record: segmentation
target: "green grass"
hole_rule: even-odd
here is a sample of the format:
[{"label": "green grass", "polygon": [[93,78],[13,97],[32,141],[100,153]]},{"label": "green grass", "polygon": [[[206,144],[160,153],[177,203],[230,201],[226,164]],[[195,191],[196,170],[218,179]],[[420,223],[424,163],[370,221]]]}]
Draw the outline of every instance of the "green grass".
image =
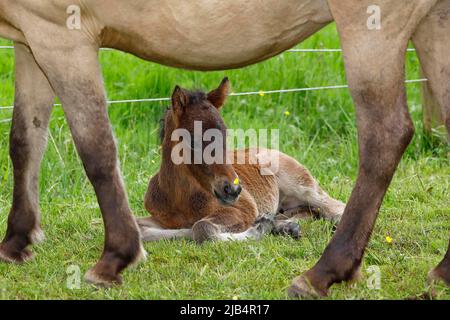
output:
[{"label": "green grass", "polygon": [[[292,278],[311,267],[318,259],[332,235],[331,225],[323,221],[301,221],[303,236],[299,241],[270,236],[259,242],[251,241],[240,243],[213,243],[200,246],[184,241],[165,241],[144,245],[149,254],[148,261],[124,273],[125,284],[118,288],[99,290],[83,282],[79,291],[66,288],[66,267],[77,264],[83,273],[95,263],[101,252],[104,233],[102,225],[94,222],[101,216],[94,193],[83,172],[60,108],[55,108],[51,124],[51,139],[43,162],[40,186],[41,192],[42,225],[47,237],[45,243],[32,247],[36,257],[32,262],[20,266],[0,264],[0,298],[11,299],[49,298],[92,299],[183,299],[188,298],[225,299],[238,298],[287,299],[285,291]],[[333,286],[330,299],[353,299],[404,298],[419,295],[427,289],[425,283],[427,271],[441,260],[447,247],[450,225],[448,148],[443,144],[433,143],[422,133],[420,84],[409,84],[408,89],[409,106],[417,129],[416,134],[401,163],[384,203],[363,264],[364,279],[352,288],[345,284]],[[356,175],[358,162],[353,105],[347,89],[230,98],[222,113],[229,128],[280,128],[280,148],[307,166],[330,194],[344,201],[349,197]],[[175,84],[190,88],[214,88],[225,75],[230,77],[235,92],[346,84],[341,53],[302,54],[286,53],[263,63],[239,70],[205,73],[176,70],[149,63],[120,52],[101,52],[101,60],[109,100],[169,96]],[[119,144],[121,163],[131,205],[136,215],[146,216],[142,200],[150,177],[157,171],[160,159],[158,151],[158,122],[166,104],[160,103],[114,105],[109,110]],[[4,234],[12,195],[12,169],[8,154],[8,139],[9,123],[0,123],[0,234]],[[0,105],[11,105],[13,101],[13,51],[0,51]],[[338,48],[339,42],[334,27],[330,26],[300,46],[306,48]],[[367,285],[369,266],[378,266],[381,271],[381,290],[371,290]],[[415,53],[408,53],[407,79],[419,78],[418,63]],[[437,298],[450,299],[450,289],[438,285],[435,289]],[[11,111],[0,110],[0,120],[11,118]],[[387,235],[394,239],[391,245],[384,240]],[[289,111],[291,116],[285,116],[283,111]]]}]

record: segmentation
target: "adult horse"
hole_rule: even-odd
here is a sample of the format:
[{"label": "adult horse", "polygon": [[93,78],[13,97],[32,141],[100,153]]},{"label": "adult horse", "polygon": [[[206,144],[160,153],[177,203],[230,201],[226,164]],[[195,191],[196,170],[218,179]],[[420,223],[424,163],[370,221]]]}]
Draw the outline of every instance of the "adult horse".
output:
[{"label": "adult horse", "polygon": [[[14,195],[6,235],[0,247],[0,258],[7,261],[21,262],[30,258],[29,244],[42,238],[38,200],[38,171],[46,140],[48,122],[55,95],[60,98],[78,151],[97,196],[105,223],[105,248],[100,260],[85,278],[96,283],[107,284],[121,281],[120,271],[143,256],[138,228],[129,207],[116,156],[116,147],[107,114],[105,96],[97,53],[100,47],[109,47],[128,52],[145,59],[176,67],[200,70],[214,70],[243,67],[271,57],[295,45],[334,20],[341,38],[349,86],[356,106],[360,159],[358,178],[339,227],[318,263],[301,277],[295,279],[290,291],[294,295],[325,295],[333,283],[353,279],[359,267],[383,198],[399,161],[413,134],[414,129],[407,108],[404,81],[405,53],[409,39],[413,39],[435,99],[441,107],[448,131],[450,126],[450,0],[378,0],[377,4],[381,17],[381,25],[372,30],[367,23],[370,0],[268,0],[264,1],[174,0],[58,0],[0,0],[0,36],[15,41],[16,75],[16,89],[10,148],[14,171]],[[440,264],[431,275],[450,283],[450,258],[448,253]]]}]

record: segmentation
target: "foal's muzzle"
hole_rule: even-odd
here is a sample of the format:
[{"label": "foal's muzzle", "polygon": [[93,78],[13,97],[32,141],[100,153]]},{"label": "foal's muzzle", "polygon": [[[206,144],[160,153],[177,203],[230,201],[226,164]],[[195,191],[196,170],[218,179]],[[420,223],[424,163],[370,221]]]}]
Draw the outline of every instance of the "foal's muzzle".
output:
[{"label": "foal's muzzle", "polygon": [[220,188],[214,190],[214,193],[217,198],[223,203],[221,204],[229,205],[233,204],[238,198],[242,190],[242,187],[238,184],[233,184],[227,181],[225,181]]}]

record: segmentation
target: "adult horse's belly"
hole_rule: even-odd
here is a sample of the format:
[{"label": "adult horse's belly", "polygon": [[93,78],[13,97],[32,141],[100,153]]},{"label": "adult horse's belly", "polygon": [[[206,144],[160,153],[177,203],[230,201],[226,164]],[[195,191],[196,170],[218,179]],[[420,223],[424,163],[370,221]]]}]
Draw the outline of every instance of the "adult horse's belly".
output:
[{"label": "adult horse's belly", "polygon": [[103,45],[132,53],[145,59],[171,66],[201,70],[214,70],[241,67],[269,58],[295,45],[324,26],[332,20],[326,0],[191,0],[118,1],[92,1],[98,19],[106,26]]}]

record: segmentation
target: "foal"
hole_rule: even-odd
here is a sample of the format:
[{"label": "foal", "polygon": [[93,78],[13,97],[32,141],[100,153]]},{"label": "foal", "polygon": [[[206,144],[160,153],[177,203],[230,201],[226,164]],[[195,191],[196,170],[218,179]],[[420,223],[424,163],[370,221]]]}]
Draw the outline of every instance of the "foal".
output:
[{"label": "foal", "polygon": [[[172,106],[165,114],[162,133],[162,162],[160,170],[150,181],[145,198],[145,206],[152,216],[138,219],[143,241],[176,238],[190,238],[200,243],[206,240],[230,240],[259,239],[263,233],[289,234],[294,237],[299,237],[298,218],[310,213],[338,223],[346,205],[328,196],[319,186],[308,170],[291,157],[275,150],[259,149],[250,149],[226,152],[226,128],[219,111],[224,104],[229,92],[230,82],[225,78],[218,88],[207,94],[200,92],[192,92],[176,87],[172,96]],[[185,163],[175,164],[173,160],[174,151],[179,145],[177,141],[173,141],[175,129],[184,129],[193,137],[196,120],[202,123],[202,136],[209,129],[217,130],[223,139],[220,144],[223,157],[215,155],[220,161],[210,164],[191,161],[194,157],[184,155]],[[207,145],[203,142],[194,141],[188,145],[203,155]],[[270,169],[267,164],[278,164],[277,170]],[[243,164],[235,164],[240,157],[245,160]],[[227,154],[234,162],[227,161]]]}]

